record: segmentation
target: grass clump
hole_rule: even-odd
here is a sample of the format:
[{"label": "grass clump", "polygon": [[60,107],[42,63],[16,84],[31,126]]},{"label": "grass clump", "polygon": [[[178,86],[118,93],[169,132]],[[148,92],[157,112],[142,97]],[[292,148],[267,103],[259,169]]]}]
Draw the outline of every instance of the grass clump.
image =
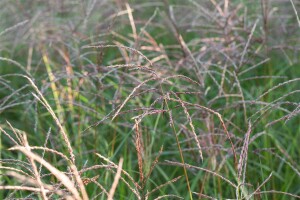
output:
[{"label": "grass clump", "polygon": [[0,135],[0,199],[7,199],[167,199],[300,199],[299,180],[300,176],[298,139],[299,141],[299,31],[298,2],[286,1],[283,7],[280,2],[263,0],[255,4],[244,1],[169,1],[155,2],[131,1],[127,3],[120,1],[20,1],[14,2],[2,0],[0,16],[9,19],[0,25]]}]

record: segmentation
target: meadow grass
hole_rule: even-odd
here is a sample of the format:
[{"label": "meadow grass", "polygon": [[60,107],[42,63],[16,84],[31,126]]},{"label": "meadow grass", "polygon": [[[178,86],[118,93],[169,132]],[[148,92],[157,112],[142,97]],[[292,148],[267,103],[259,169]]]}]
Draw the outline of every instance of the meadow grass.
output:
[{"label": "meadow grass", "polygon": [[200,199],[300,199],[299,135],[299,84],[300,80],[299,55],[299,3],[291,0],[280,1],[263,0],[252,3],[248,1],[209,0],[205,1],[174,1],[168,0],[153,2],[132,0],[127,3],[120,1],[93,0],[87,1],[16,1],[2,0],[0,15],[5,20],[0,25],[0,199]]}]

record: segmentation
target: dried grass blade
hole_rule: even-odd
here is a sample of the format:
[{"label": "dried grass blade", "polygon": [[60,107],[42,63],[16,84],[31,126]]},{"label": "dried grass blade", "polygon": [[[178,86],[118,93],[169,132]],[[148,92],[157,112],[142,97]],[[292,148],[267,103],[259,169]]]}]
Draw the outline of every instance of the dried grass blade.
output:
[{"label": "dried grass blade", "polygon": [[[250,134],[252,130],[252,126],[250,122],[249,121],[248,127],[248,131],[246,132],[244,142],[240,156],[239,162],[238,165],[238,179],[239,181],[242,175],[243,167],[244,169],[244,174],[245,172],[247,163],[248,149],[249,144]],[[245,177],[243,177],[243,182],[245,179]]]},{"label": "dried grass blade", "polygon": [[121,158],[119,162],[118,169],[117,167],[117,172],[115,176],[114,181],[109,192],[108,199],[109,200],[113,200],[113,197],[117,186],[120,178],[121,176],[123,162],[123,158]]},{"label": "dried grass blade", "polygon": [[17,147],[10,148],[9,150],[18,150],[25,154],[28,158],[29,157],[43,165],[46,168],[65,186],[68,190],[69,191],[73,194],[75,199],[80,200],[81,198],[73,182],[63,173],[54,167],[49,163],[39,156],[31,152],[24,147],[17,146]]}]

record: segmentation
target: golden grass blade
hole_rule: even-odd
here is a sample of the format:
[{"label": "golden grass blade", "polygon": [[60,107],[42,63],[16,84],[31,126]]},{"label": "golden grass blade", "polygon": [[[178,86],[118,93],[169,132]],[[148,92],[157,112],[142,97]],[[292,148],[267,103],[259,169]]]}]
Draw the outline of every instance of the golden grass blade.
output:
[{"label": "golden grass blade", "polygon": [[28,158],[29,157],[43,165],[46,168],[65,186],[68,190],[70,192],[71,192],[76,200],[81,200],[81,198],[73,182],[63,173],[54,167],[49,163],[43,159],[39,156],[31,152],[24,147],[17,146],[17,147],[10,148],[9,150],[18,150],[25,154]]},{"label": "golden grass blade", "polygon": [[[35,192],[41,192],[41,189],[39,188],[24,186],[11,186],[7,185],[9,186],[0,186],[0,190],[25,190]],[[48,191],[50,190],[45,190],[46,193],[50,192]]]},{"label": "golden grass blade", "polygon": [[121,176],[123,162],[123,158],[121,158],[119,162],[118,169],[117,167],[117,172],[115,176],[114,181],[109,192],[108,199],[109,200],[113,200],[113,197],[118,184],[119,180]]}]

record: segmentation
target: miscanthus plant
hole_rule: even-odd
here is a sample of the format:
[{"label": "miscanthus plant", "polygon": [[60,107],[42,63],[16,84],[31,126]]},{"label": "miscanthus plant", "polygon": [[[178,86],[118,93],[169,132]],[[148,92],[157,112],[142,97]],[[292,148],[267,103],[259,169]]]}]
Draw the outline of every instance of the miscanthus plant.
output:
[{"label": "miscanthus plant", "polygon": [[107,1],[103,0],[75,1],[14,1],[2,0],[0,13],[2,20],[0,26],[0,178],[0,199],[9,199],[295,199],[300,198],[299,134],[299,39],[300,23],[298,14],[300,5],[297,1],[289,0],[284,1],[264,0],[253,2],[220,0],[194,1]]}]

